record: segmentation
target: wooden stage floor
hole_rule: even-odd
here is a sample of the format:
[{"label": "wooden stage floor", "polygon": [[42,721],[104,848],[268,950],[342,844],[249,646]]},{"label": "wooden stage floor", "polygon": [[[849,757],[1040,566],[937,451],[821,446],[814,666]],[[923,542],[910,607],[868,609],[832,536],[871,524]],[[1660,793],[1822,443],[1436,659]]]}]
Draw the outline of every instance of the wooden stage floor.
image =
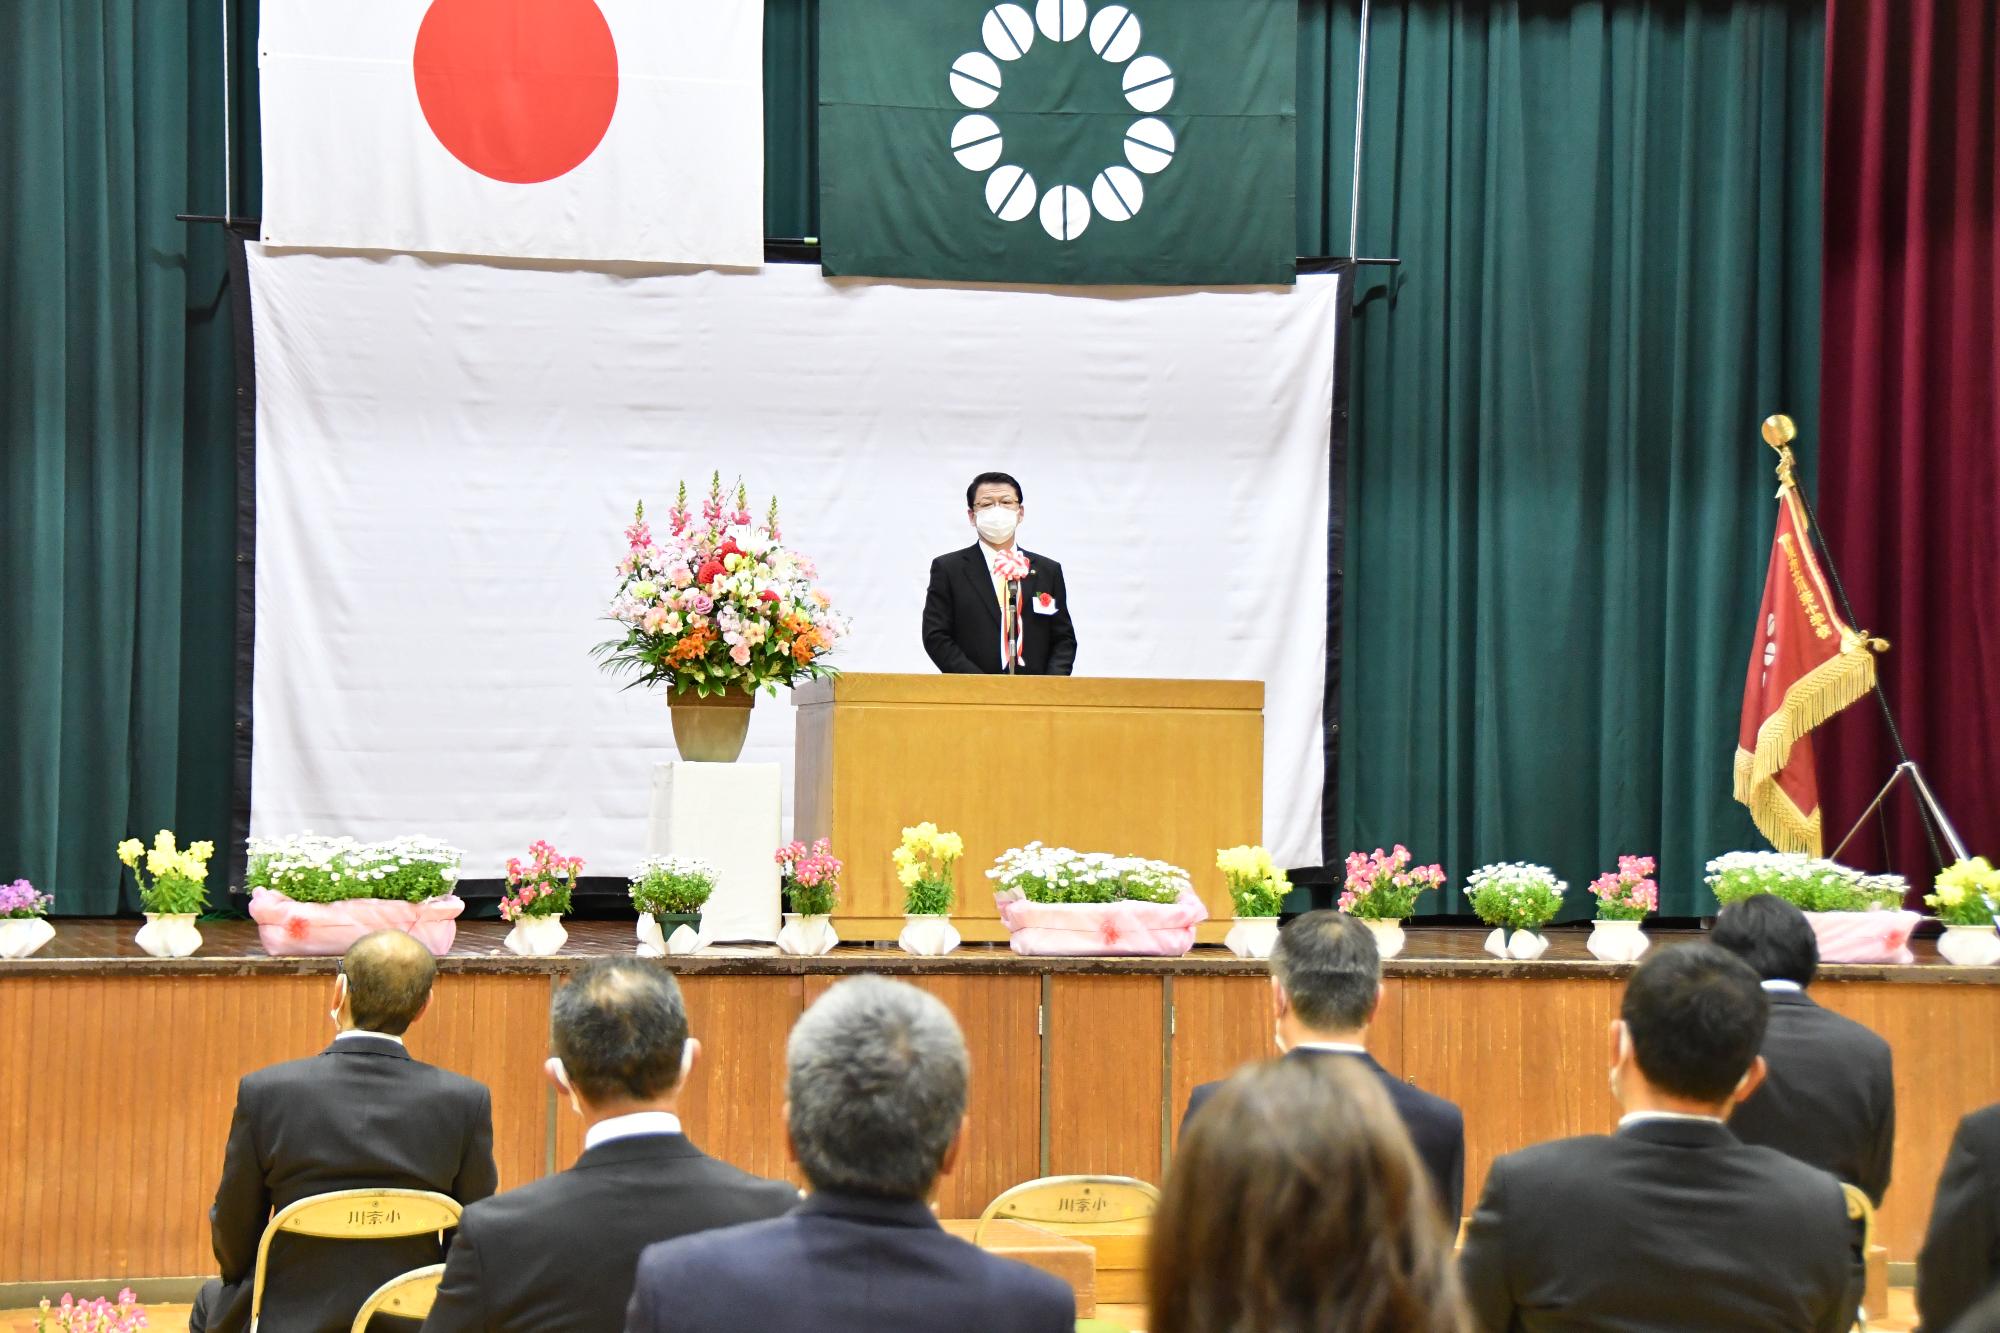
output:
[{"label": "wooden stage floor", "polygon": [[[209,923],[202,952],[185,960],[148,960],[130,944],[137,922],[62,920],[55,941],[31,959],[0,963],[0,1125],[34,1152],[14,1154],[0,1177],[0,1218],[35,1223],[0,1226],[0,1284],[198,1276],[211,1268],[205,1226],[238,1078],[250,1069],[319,1051],[328,1041],[331,959],[269,959],[248,923]],[[965,1164],[941,1189],[944,1214],[973,1217],[1003,1187],[1044,1173],[1104,1171],[1161,1179],[1190,1088],[1271,1053],[1270,993],[1263,967],[1209,946],[1184,959],[1024,959],[1000,948],[972,947],[940,960],[847,946],[824,958],[792,959],[765,948],[729,948],[667,961],[681,978],[703,1057],[682,1099],[690,1134],[709,1151],[761,1175],[790,1175],[782,1134],[784,1039],[803,1007],[842,975],[874,970],[904,976],[941,998],[959,1018],[973,1055],[972,1123]],[[1554,1137],[1610,1130],[1618,1113],[1606,1087],[1607,1033],[1628,968],[1590,959],[1582,931],[1555,930],[1550,954],[1535,963],[1501,962],[1481,953],[1481,930],[1410,930],[1406,956],[1394,960],[1370,1047],[1391,1071],[1462,1104],[1468,1124],[1467,1209],[1494,1155]],[[1951,968],[1923,944],[1916,966],[1825,968],[1814,998],[1881,1031],[1895,1050],[1900,1120],[1895,1172],[1878,1233],[1894,1262],[1914,1260],[1945,1151],[1959,1115],[2000,1097],[2000,969]],[[558,976],[586,957],[624,954],[635,945],[629,922],[574,922],[564,955],[522,960],[501,949],[502,923],[471,922],[446,960],[432,1011],[409,1035],[413,1054],[483,1080],[494,1090],[495,1146],[504,1188],[566,1166],[581,1147],[576,1119],[542,1080],[549,999]],[[1661,947],[1696,936],[1662,931]]]}]

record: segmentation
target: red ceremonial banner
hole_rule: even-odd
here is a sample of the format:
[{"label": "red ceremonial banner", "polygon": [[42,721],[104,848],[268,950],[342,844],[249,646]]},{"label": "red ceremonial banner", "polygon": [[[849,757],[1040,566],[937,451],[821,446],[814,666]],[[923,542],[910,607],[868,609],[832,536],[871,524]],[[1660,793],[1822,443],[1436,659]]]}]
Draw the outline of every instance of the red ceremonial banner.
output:
[{"label": "red ceremonial banner", "polygon": [[1792,478],[1790,453],[1786,451],[1780,464],[1777,523],[1748,671],[1734,767],[1734,796],[1748,807],[1758,828],[1778,849],[1822,854],[1821,814],[1809,732],[1874,687],[1874,643],[1842,622],[1813,552],[1807,519]]}]

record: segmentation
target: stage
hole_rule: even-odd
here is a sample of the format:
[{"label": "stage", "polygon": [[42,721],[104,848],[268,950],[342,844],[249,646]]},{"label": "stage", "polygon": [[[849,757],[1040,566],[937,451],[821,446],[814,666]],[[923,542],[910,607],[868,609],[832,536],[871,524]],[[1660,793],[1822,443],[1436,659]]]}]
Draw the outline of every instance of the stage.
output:
[{"label": "stage", "polygon": [[[145,958],[130,942],[138,921],[58,920],[58,937],[31,959],[0,963],[0,1108],[11,1145],[0,1185],[0,1284],[194,1276],[210,1271],[206,1222],[239,1075],[325,1046],[334,959],[270,959],[247,921],[205,924],[203,951],[180,961]],[[1272,1017],[1263,966],[1206,946],[1184,959],[1032,959],[977,945],[937,960],[854,946],[809,960],[736,947],[666,961],[682,979],[702,1055],[681,1107],[690,1133],[706,1150],[762,1175],[789,1175],[782,1130],[784,1037],[803,1006],[840,977],[870,971],[905,977],[943,998],[962,1022],[974,1059],[971,1137],[961,1170],[942,1184],[942,1214],[970,1217],[1005,1186],[1045,1173],[1103,1171],[1160,1179],[1190,1087],[1270,1052]],[[1370,1047],[1388,1068],[1463,1105],[1468,1127],[1467,1210],[1494,1155],[1540,1140],[1613,1127],[1605,1035],[1628,967],[1590,959],[1582,930],[1554,929],[1549,954],[1534,963],[1500,962],[1482,953],[1480,929],[1412,929],[1405,955],[1386,964],[1389,983]],[[2000,969],[1951,968],[1923,941],[1915,966],[1826,966],[1812,995],[1882,1033],[1895,1048],[1899,1122],[1894,1179],[1878,1235],[1894,1262],[1914,1261],[1942,1161],[1958,1116],[2000,1095]],[[562,956],[522,960],[501,948],[502,923],[469,922],[443,966],[432,1011],[410,1034],[413,1054],[484,1080],[494,1091],[495,1150],[504,1188],[566,1165],[581,1147],[577,1121],[543,1081],[549,995],[557,977],[586,958],[629,953],[635,943],[630,923],[574,922]],[[1695,935],[1660,931],[1660,946]]]}]

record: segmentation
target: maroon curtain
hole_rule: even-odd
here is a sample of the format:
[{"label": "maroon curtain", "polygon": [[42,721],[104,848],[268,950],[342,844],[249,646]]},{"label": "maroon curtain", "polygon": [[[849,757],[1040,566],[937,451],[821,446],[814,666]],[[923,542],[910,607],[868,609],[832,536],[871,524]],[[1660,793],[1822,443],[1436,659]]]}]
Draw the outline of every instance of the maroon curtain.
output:
[{"label": "maroon curtain", "polygon": [[[1892,642],[1880,673],[1908,749],[1973,853],[2000,857],[2000,221],[1995,208],[2000,169],[2000,6],[1993,0],[1828,0],[1825,107],[1823,358],[1818,490],[1822,526],[1862,627]],[[1896,760],[1878,706],[1863,700],[1823,729],[1822,800],[1830,850],[1891,772]],[[1927,888],[1932,868],[1912,795],[1892,795],[1886,821],[1863,832],[1841,859],[1861,865],[1891,865]]]}]

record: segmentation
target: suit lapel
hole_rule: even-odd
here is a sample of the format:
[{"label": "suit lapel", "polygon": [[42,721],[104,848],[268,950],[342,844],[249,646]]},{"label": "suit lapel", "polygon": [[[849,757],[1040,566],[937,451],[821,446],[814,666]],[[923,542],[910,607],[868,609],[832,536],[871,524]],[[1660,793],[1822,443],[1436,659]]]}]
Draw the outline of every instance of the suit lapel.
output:
[{"label": "suit lapel", "polygon": [[983,607],[995,631],[995,655],[998,656],[997,635],[1001,627],[1000,609],[992,578],[979,543],[962,552],[962,564],[965,578],[974,593],[974,600]]}]

